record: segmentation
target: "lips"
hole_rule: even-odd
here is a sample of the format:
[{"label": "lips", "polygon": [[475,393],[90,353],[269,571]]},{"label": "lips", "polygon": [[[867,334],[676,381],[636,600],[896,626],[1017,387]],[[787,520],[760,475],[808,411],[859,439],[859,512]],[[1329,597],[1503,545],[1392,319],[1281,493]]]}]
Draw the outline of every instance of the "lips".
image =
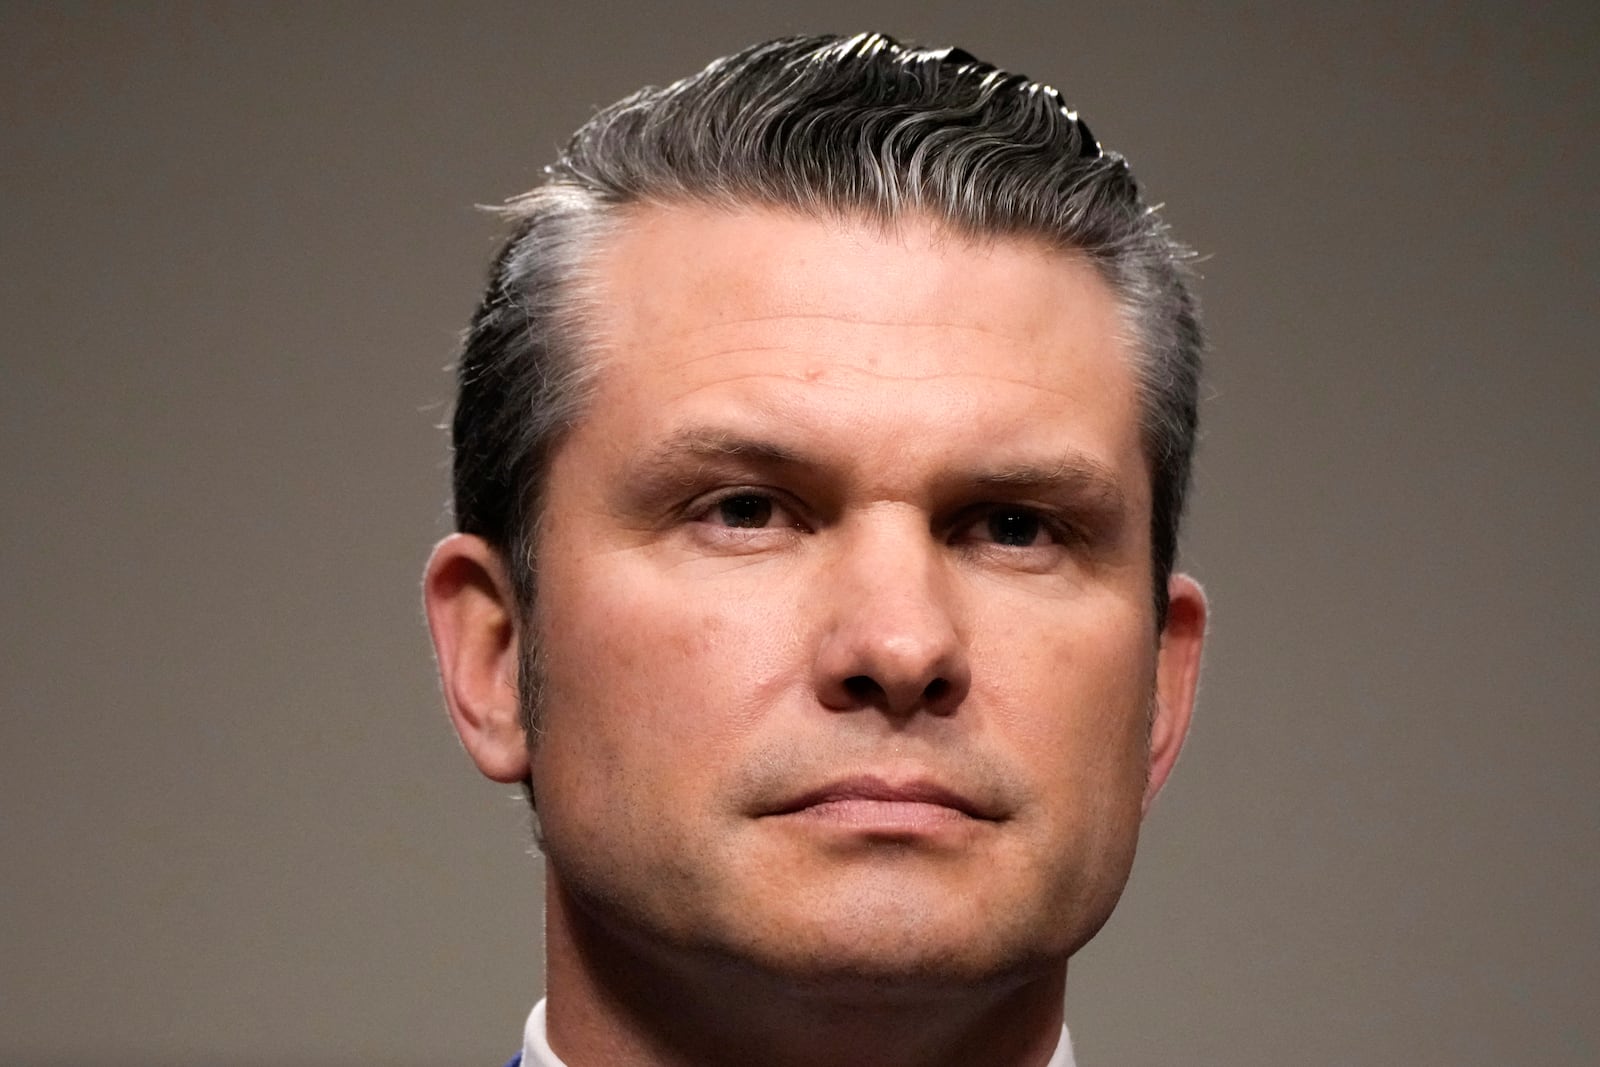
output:
[{"label": "lips", "polygon": [[1001,812],[962,793],[932,781],[920,779],[897,782],[873,775],[862,775],[843,778],[805,792],[783,803],[769,813],[773,815],[791,815],[835,805],[845,805],[853,802],[892,805],[922,805],[945,809],[970,818],[988,821],[999,821]]}]

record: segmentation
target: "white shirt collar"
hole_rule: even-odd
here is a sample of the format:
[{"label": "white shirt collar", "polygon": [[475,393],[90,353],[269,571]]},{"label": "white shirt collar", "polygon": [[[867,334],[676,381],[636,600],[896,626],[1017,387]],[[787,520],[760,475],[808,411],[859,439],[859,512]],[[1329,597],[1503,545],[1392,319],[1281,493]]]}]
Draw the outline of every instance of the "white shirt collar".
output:
[{"label": "white shirt collar", "polygon": [[568,1067],[552,1050],[548,1042],[546,1023],[546,1000],[541,998],[532,1010],[525,1025],[522,1058],[522,1067]]},{"label": "white shirt collar", "polygon": [[[546,1002],[542,998],[532,1009],[525,1026],[522,1059],[522,1067],[568,1067],[552,1050],[548,1041],[546,1023]],[[1060,1041],[1052,1057],[1045,1067],[1076,1067],[1068,1029],[1063,1025]]]}]

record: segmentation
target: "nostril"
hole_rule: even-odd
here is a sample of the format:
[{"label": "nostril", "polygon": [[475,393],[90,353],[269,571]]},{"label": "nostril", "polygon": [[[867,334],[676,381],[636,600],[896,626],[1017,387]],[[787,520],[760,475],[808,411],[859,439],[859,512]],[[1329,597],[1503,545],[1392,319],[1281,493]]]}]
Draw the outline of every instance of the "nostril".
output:
[{"label": "nostril", "polygon": [[843,679],[841,683],[842,694],[849,704],[859,707],[874,707],[895,713],[937,709],[943,706],[955,688],[950,680],[941,676],[933,678],[919,691],[910,689],[891,690],[870,674],[859,674]]},{"label": "nostril", "polygon": [[857,675],[847,678],[844,682],[844,686],[848,693],[857,701],[866,702],[882,694],[882,689],[877,682],[867,675]]}]

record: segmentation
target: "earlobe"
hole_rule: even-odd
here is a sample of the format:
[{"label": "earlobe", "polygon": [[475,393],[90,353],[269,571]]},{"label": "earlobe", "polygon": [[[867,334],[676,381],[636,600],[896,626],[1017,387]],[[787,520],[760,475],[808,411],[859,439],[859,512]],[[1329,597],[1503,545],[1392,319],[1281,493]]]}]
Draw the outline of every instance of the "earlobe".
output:
[{"label": "earlobe", "polygon": [[1143,803],[1146,813],[1173,769],[1188,731],[1194,707],[1208,610],[1204,592],[1195,580],[1184,574],[1174,574],[1169,581],[1169,605],[1166,622],[1161,634],[1157,667],[1156,704],[1151,725],[1149,773]]},{"label": "earlobe", "polygon": [[526,779],[529,769],[526,738],[519,719],[518,678],[519,637],[513,592],[503,558],[490,544],[473,535],[453,534],[439,543],[430,557],[424,576],[424,603],[450,717],[467,752],[484,775],[497,782],[512,783]]}]

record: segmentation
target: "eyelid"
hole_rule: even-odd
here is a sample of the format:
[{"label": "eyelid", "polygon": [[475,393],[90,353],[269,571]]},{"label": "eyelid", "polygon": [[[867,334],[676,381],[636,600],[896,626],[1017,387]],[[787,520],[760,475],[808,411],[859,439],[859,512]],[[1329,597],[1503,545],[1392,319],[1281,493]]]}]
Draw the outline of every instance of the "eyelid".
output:
[{"label": "eyelid", "polygon": [[[979,523],[986,522],[997,512],[1009,510],[1024,513],[1036,519],[1044,531],[1057,546],[1070,546],[1082,543],[1086,538],[1081,528],[1055,508],[1035,503],[1016,501],[991,501],[969,506],[960,512],[951,526],[951,538],[956,538]],[[999,546],[1015,550],[1023,550],[1023,546]],[[993,540],[985,537],[982,543],[993,544]]]},{"label": "eyelid", "polygon": [[[693,522],[707,522],[712,513],[724,502],[742,497],[756,497],[770,501],[774,510],[775,521],[765,527],[726,527],[730,530],[741,530],[746,536],[774,530],[810,530],[811,526],[807,521],[799,504],[791,495],[770,487],[754,485],[729,485],[701,494],[688,501],[683,510],[683,520]],[[776,521],[780,514],[790,521]]]}]

